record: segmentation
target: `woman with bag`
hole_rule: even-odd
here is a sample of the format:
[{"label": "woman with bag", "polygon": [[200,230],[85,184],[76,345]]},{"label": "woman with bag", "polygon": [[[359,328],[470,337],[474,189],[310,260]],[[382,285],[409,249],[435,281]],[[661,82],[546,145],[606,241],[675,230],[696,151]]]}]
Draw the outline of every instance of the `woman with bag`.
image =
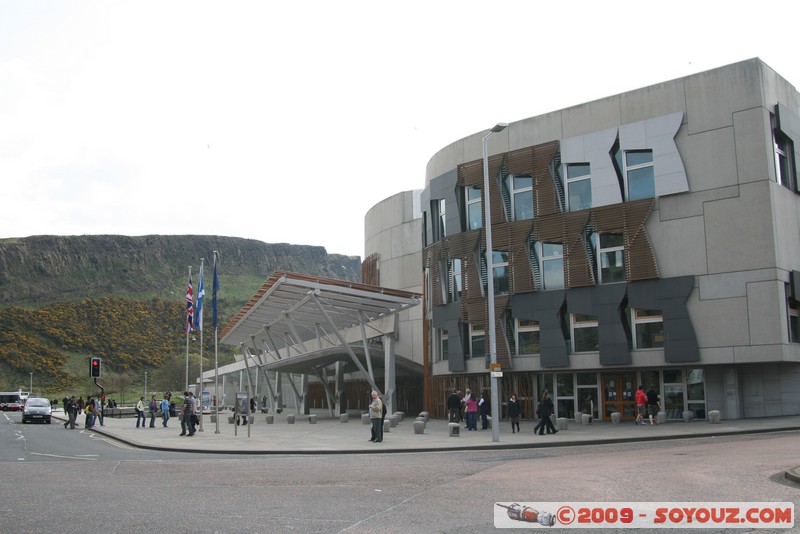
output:
[{"label": "woman with bag", "polygon": [[512,433],[515,433],[515,426],[518,433],[520,430],[519,423],[521,412],[521,407],[516,395],[517,394],[512,394],[508,402],[508,415],[511,421],[512,429]]},{"label": "woman with bag", "polygon": [[150,428],[155,428],[155,420],[156,416],[157,406],[156,396],[154,394],[149,403],[150,425],[149,423]]}]

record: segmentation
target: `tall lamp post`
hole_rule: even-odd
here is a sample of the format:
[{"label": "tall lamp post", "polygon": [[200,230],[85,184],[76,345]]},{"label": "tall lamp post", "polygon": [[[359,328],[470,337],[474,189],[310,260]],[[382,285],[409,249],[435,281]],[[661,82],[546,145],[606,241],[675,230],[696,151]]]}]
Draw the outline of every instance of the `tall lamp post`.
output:
[{"label": "tall lamp post", "polygon": [[33,372],[30,372],[30,380],[29,395],[32,395],[33,391],[32,386],[32,380]]},{"label": "tall lamp post", "polygon": [[490,361],[492,374],[490,379],[491,393],[492,441],[499,442],[500,422],[498,377],[494,375],[495,364],[497,363],[496,338],[495,307],[494,274],[490,195],[490,185],[488,165],[488,140],[495,133],[501,132],[507,127],[508,123],[497,123],[483,138],[484,203],[486,247],[487,283],[488,318]]}]

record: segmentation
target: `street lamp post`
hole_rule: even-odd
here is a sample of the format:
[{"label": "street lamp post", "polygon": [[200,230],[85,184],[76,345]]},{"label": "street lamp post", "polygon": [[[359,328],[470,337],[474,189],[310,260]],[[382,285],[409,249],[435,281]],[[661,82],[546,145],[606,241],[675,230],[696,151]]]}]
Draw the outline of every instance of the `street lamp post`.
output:
[{"label": "street lamp post", "polygon": [[32,395],[33,392],[32,387],[32,380],[33,372],[30,372],[30,382],[29,391],[29,395]]},{"label": "street lamp post", "polygon": [[[486,240],[486,254],[485,259],[487,267],[487,274],[488,325],[489,333],[490,367],[492,373],[494,372],[494,366],[497,362],[496,340],[494,274],[490,195],[490,185],[488,165],[488,140],[492,135],[505,129],[509,125],[505,123],[497,123],[483,138],[484,203],[484,212],[485,220],[484,224]],[[490,380],[491,392],[492,442],[499,442],[500,419],[498,378],[492,374]]]}]

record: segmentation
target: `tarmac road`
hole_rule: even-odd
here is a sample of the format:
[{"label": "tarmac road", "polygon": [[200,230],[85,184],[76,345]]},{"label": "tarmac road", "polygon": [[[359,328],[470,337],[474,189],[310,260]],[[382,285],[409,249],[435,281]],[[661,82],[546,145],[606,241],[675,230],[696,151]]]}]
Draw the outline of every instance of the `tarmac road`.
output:
[{"label": "tarmac road", "polygon": [[[40,440],[63,444],[65,456],[79,454],[83,443],[98,455],[93,460],[28,456],[2,463],[0,533],[132,533],[137,532],[192,533],[366,532],[431,533],[493,532],[495,501],[789,501],[800,505],[800,485],[786,481],[782,475],[788,467],[799,463],[799,431],[789,431],[662,441],[599,444],[513,450],[482,449],[440,452],[337,454],[292,454],[219,456],[199,453],[176,454],[165,451],[124,449],[89,432],[66,431],[56,424],[23,429],[30,449]],[[0,420],[0,447],[18,435],[14,416]],[[725,532],[717,529],[692,532]],[[587,532],[616,532],[596,529]]]}]

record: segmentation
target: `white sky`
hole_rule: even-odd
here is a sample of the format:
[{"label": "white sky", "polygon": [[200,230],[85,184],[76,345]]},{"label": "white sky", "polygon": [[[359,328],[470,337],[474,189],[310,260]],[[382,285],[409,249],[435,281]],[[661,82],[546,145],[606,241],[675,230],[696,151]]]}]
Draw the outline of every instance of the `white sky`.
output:
[{"label": "white sky", "polygon": [[632,2],[562,1],[275,1],[0,1],[0,237],[95,234],[209,234],[252,238],[267,242],[325,246],[328,252],[363,256],[364,216],[378,202],[401,191],[423,188],[428,159],[448,144],[501,122],[511,122],[758,56],[795,85],[800,85],[800,63],[796,35],[800,1],[776,1],[761,5],[711,1]]}]

